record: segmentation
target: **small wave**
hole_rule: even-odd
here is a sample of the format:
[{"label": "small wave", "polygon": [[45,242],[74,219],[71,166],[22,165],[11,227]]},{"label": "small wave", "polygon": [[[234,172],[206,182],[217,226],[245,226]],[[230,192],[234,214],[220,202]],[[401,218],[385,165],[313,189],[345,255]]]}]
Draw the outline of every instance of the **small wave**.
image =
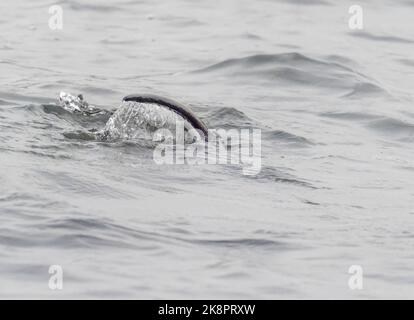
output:
[{"label": "small wave", "polygon": [[[157,19],[165,22],[175,27],[196,27],[203,26],[206,24],[205,23],[199,20],[194,18],[182,17],[178,17],[174,15],[166,15],[158,18]],[[152,16],[147,16],[147,19],[154,19],[154,17]]]},{"label": "small wave", "polygon": [[364,31],[366,32],[356,32],[348,33],[352,36],[374,41],[378,41],[389,42],[397,43],[410,44],[414,43],[414,40],[399,37],[395,36],[383,35],[377,35]]},{"label": "small wave", "polygon": [[297,198],[301,201],[306,204],[314,206],[320,206],[321,204],[317,202],[314,202],[310,200],[299,198]]},{"label": "small wave", "polygon": [[8,150],[14,152],[26,154],[33,155],[40,157],[54,159],[58,159],[65,160],[72,159],[72,155],[71,154],[61,153],[50,153],[42,152],[31,150]]},{"label": "small wave", "polygon": [[221,107],[210,112],[207,116],[205,122],[211,127],[229,128],[232,127],[255,126],[255,122],[241,111],[235,108],[231,107]]},{"label": "small wave", "polygon": [[312,145],[314,145],[314,143],[309,140],[305,138],[285,131],[279,130],[272,130],[274,131],[266,132],[265,131],[264,136],[268,139],[295,145],[296,146],[304,147]]},{"label": "small wave", "polygon": [[[113,113],[112,111],[102,110],[103,112],[99,114],[94,115],[93,117],[87,116],[77,113],[72,113],[64,109],[60,106],[56,104],[42,104],[41,106],[43,109],[44,113],[48,114],[52,114],[60,119],[73,122],[80,125],[85,128],[91,129],[97,127],[101,127],[106,123]],[[27,108],[37,113],[37,108],[36,104],[31,106],[27,106]]]},{"label": "small wave", "polygon": [[[379,87],[372,83],[370,79],[362,74],[353,70],[348,64],[355,66],[354,62],[329,56],[323,59],[315,59],[296,52],[289,53],[252,55],[247,57],[234,59],[229,59],[192,72],[192,74],[202,74],[207,76],[224,77],[236,82],[246,82],[251,83],[253,79],[256,86],[257,82],[277,84],[282,86],[287,85],[293,90],[297,90],[298,87],[305,87],[315,89],[333,89],[342,91],[345,94],[349,94],[349,90],[355,90],[358,92],[376,87],[377,91],[382,91]],[[358,84],[365,83],[362,87]]]},{"label": "small wave", "polygon": [[387,135],[387,137],[392,137],[396,138],[401,141],[407,141],[412,142],[414,139],[414,124],[408,123],[397,119],[391,118],[381,118],[383,119],[374,120],[368,123],[367,127],[383,134]]},{"label": "small wave", "polygon": [[399,59],[398,61],[402,64],[406,66],[414,67],[414,60],[410,59]]},{"label": "small wave", "polygon": [[0,236],[0,241],[10,247],[20,247],[24,248],[33,247],[45,247],[49,248],[53,247],[62,248],[91,248],[95,249],[105,247],[128,248],[132,248],[136,249],[140,247],[136,244],[132,243],[118,237],[112,237],[100,234],[91,235],[90,232],[71,232],[68,234],[58,235],[51,231],[43,232],[37,231],[41,227],[35,224],[34,229],[23,232],[19,232],[15,230],[2,229],[2,233]]},{"label": "small wave", "polygon": [[0,94],[2,98],[2,99],[6,99],[10,100],[15,104],[16,102],[31,103],[47,103],[51,101],[56,100],[55,99],[44,97],[33,96],[17,94],[16,93],[2,92],[0,90]]},{"label": "small wave", "polygon": [[246,178],[250,179],[270,181],[274,181],[279,183],[283,183],[295,185],[308,188],[315,189],[319,189],[310,183],[306,181],[298,179],[298,178],[290,174],[281,171],[273,167],[267,166],[262,166],[261,172],[254,176],[246,176]]},{"label": "small wave", "polygon": [[334,54],[330,54],[332,55],[328,55],[324,58],[328,61],[337,63],[348,67],[349,68],[351,67],[349,66],[355,67],[358,65],[355,61],[348,57],[342,55]]},{"label": "small wave", "polygon": [[63,135],[66,138],[75,140],[88,141],[92,141],[96,140],[96,136],[91,132],[84,131],[78,130],[79,131],[69,132],[64,132]]},{"label": "small wave", "polygon": [[264,39],[258,35],[251,33],[245,33],[240,36],[241,37],[249,40],[260,41]]},{"label": "small wave", "polygon": [[357,99],[368,97],[383,97],[387,95],[389,96],[389,94],[383,89],[377,85],[371,83],[363,82],[364,83],[359,83],[355,85],[351,92],[350,92],[342,97],[346,98]]},{"label": "small wave", "polygon": [[14,105],[16,104],[5,100],[1,100],[0,98],[0,105]]},{"label": "small wave", "polygon": [[[326,66],[333,65],[333,63],[325,62],[310,58],[302,54],[295,52],[289,52],[291,53],[271,54],[262,54],[245,57],[243,58],[229,59],[195,71],[193,72],[208,72],[225,69],[233,67],[254,67],[263,65],[274,64],[281,64],[286,65],[290,64],[301,65],[313,65]],[[341,68],[346,69],[348,68],[338,65]]]},{"label": "small wave", "polygon": [[380,116],[375,115],[366,113],[352,112],[323,112],[325,113],[320,113],[319,116],[337,119],[342,120],[347,120],[351,121],[358,120],[364,121],[365,120],[369,120],[378,119]]},{"label": "small wave", "polygon": [[70,218],[54,219],[48,223],[48,227],[55,229],[79,230],[93,230],[91,229],[106,230],[113,229],[117,226],[112,223],[103,219],[89,218],[78,218],[72,217],[74,218]]},{"label": "small wave", "polygon": [[112,89],[99,87],[87,85],[88,86],[83,86],[79,88],[80,92],[91,94],[95,94],[99,96],[103,96],[118,95],[121,93],[117,91]]},{"label": "small wave", "polygon": [[266,239],[252,238],[242,238],[238,239],[223,239],[201,240],[193,240],[192,242],[197,244],[220,247],[239,248],[247,247],[252,248],[265,248],[267,247],[280,249],[283,248],[290,249],[290,245],[284,242]]},{"label": "small wave", "polygon": [[82,217],[76,217],[53,219],[46,223],[38,227],[43,230],[64,230],[67,236],[58,238],[61,246],[107,246],[126,247],[144,249],[152,249],[160,242],[170,242],[170,238],[156,232],[150,232],[134,228],[121,225],[109,219],[101,218],[91,218],[80,216]]}]

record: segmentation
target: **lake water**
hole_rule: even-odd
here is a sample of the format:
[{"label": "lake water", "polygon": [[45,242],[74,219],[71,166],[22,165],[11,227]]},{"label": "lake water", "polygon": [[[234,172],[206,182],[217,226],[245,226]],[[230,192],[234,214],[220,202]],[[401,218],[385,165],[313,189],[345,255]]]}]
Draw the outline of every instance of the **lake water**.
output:
[{"label": "lake water", "polygon": [[[42,1],[1,0],[0,9],[0,298],[161,298],[303,299],[308,298],[414,298],[414,93],[414,4],[410,0],[358,1],[364,11],[364,30],[351,30],[348,25],[350,1],[317,0],[273,1],[157,1]],[[60,91],[81,94],[92,104],[108,110],[118,107],[123,97],[132,93],[149,93],[170,97],[190,107],[211,128],[261,128],[261,172],[246,176],[238,165],[159,165],[154,162],[152,147],[127,141],[101,142],[70,138],[70,133],[104,127],[105,119],[85,117],[67,113],[54,106]],[[63,29],[49,29],[49,7],[56,3],[63,9]],[[49,266],[58,265],[63,269],[63,290],[49,289]],[[363,290],[350,290],[348,269],[354,265],[363,270]]]}]

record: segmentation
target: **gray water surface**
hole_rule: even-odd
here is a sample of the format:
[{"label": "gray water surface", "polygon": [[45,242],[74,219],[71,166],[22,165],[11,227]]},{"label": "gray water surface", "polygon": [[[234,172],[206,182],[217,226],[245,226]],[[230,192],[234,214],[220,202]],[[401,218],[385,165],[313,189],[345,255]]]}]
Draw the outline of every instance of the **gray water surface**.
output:
[{"label": "gray water surface", "polygon": [[[414,32],[412,0],[358,1],[364,10],[364,30],[350,30],[348,25],[350,1],[185,1],[58,1],[63,10],[63,30],[51,30],[48,25],[50,1],[1,0],[0,11],[0,298],[209,298],[256,299],[297,298],[414,298],[414,151]],[[108,110],[118,107],[123,96],[133,93],[151,93],[171,97],[191,107],[210,128],[260,128],[262,132],[262,169],[256,176],[245,176],[240,167],[220,165],[156,165],[151,147],[126,141],[98,142],[74,137],[70,134],[103,127],[107,119],[83,117],[65,112],[54,105],[60,91],[83,94],[92,104]],[[61,265],[64,273],[63,290],[49,290],[49,265]],[[351,291],[348,285],[350,265],[363,267],[364,289]]]}]

